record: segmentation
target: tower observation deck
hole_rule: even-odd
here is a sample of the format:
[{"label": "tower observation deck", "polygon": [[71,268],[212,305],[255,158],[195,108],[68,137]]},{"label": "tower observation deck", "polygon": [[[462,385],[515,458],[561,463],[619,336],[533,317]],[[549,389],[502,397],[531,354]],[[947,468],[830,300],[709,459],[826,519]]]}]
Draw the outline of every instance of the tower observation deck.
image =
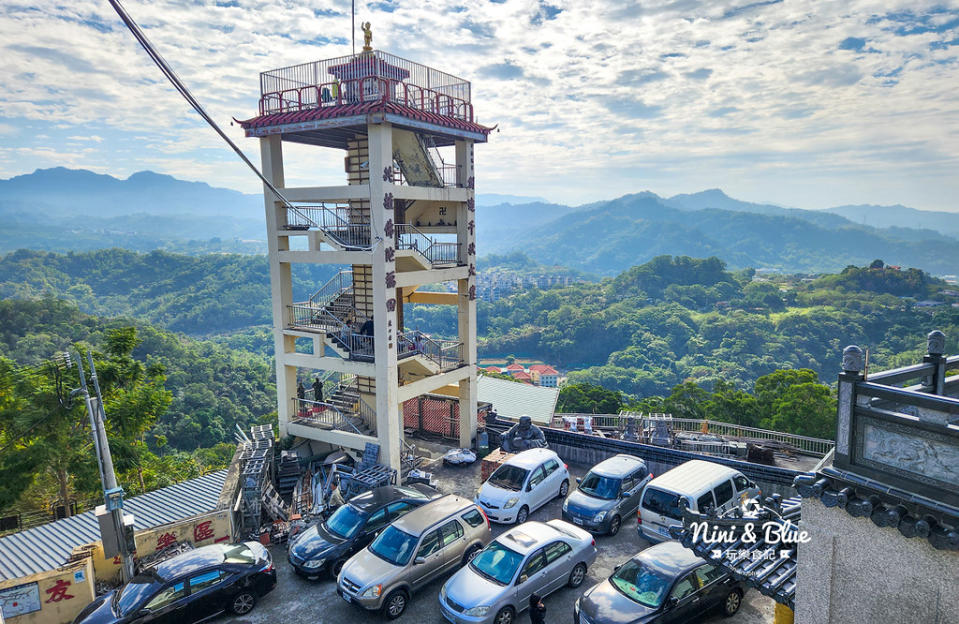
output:
[{"label": "tower observation deck", "polygon": [[[469,447],[477,429],[476,356],[475,222],[473,144],[486,142],[490,129],[475,122],[469,81],[366,46],[361,53],[262,72],[258,116],[240,122],[248,137],[259,137],[263,173],[291,205],[264,186],[275,347],[280,432],[340,447],[362,450],[368,441],[380,444],[380,462],[401,471],[403,402],[427,393],[450,395],[459,401],[459,444]],[[346,184],[286,187],[282,143],[291,142],[344,151]],[[456,305],[458,335],[438,338],[404,322],[404,306],[411,304]],[[294,263],[328,264],[336,274],[324,284],[293,284]],[[425,284],[456,284],[445,292],[417,290]],[[311,294],[295,299],[294,292]]]}]

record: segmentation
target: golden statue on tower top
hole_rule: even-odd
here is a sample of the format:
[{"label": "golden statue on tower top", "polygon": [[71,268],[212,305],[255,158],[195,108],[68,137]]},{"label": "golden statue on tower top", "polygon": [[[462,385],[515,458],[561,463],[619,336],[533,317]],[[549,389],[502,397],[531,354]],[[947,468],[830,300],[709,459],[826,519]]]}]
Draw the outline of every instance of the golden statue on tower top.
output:
[{"label": "golden statue on tower top", "polygon": [[372,39],[372,35],[371,24],[367,21],[361,25],[364,35],[364,44],[363,51],[366,52],[372,51],[371,43]]}]

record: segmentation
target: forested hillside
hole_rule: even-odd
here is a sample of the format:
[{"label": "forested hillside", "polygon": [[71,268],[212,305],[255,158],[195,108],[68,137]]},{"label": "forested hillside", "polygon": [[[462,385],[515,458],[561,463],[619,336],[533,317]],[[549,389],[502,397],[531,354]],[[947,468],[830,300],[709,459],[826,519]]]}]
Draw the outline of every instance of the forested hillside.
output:
[{"label": "forested hillside", "polygon": [[125,327],[136,327],[139,340],[130,355],[147,369],[164,373],[165,388],[173,393],[168,408],[159,414],[146,439],[151,447],[190,450],[232,440],[235,423],[246,429],[275,410],[275,392],[274,373],[269,358],[205,341],[183,337],[134,319],[108,319],[85,314],[69,303],[50,297],[36,300],[0,300],[0,357],[8,358],[18,366],[36,366],[77,344],[103,351],[110,332]]},{"label": "forested hillside", "polygon": [[[193,256],[157,251],[144,254],[120,249],[62,254],[22,250],[0,257],[0,298],[32,298],[51,295],[74,302],[84,312],[107,316],[126,315],[175,331],[194,335],[223,334],[253,326],[271,323],[269,272],[266,257],[231,254],[212,254]],[[333,267],[298,264],[294,270],[294,296],[305,299],[335,272]]]},{"label": "forested hillside", "polygon": [[[581,284],[568,288],[530,291],[480,307],[484,354],[514,354],[542,359],[571,370],[569,380],[592,382],[639,397],[668,394],[672,387],[687,380],[710,385],[721,378],[745,389],[751,388],[756,379],[782,368],[809,368],[830,384],[837,371],[843,347],[852,343],[869,348],[871,366],[882,368],[915,361],[927,332],[938,327],[947,334],[950,354],[959,349],[959,308],[949,306],[959,298],[942,293],[951,289],[920,271],[879,267],[848,267],[842,273],[819,278],[783,277],[755,282],[753,271],[729,272],[719,259],[670,258],[666,255],[597,284]],[[916,307],[916,300],[940,298],[945,304],[934,308]]]}]

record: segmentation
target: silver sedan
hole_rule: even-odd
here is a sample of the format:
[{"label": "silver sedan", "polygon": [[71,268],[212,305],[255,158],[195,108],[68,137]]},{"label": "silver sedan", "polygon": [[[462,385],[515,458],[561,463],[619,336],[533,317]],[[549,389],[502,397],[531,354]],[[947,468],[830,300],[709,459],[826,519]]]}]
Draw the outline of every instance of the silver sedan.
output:
[{"label": "silver sedan", "polygon": [[534,593],[545,596],[566,585],[576,589],[585,579],[588,567],[595,560],[597,552],[594,539],[589,533],[562,520],[552,520],[546,523],[527,522],[508,531],[493,541],[444,584],[439,597],[442,613],[447,620],[455,624],[514,624],[517,614],[528,607],[529,597]]}]

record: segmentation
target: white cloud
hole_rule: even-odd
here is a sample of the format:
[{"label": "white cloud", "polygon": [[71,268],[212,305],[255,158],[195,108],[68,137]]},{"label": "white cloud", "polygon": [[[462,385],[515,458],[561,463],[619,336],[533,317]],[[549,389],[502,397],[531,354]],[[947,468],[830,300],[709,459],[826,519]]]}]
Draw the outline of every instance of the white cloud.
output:
[{"label": "white cloud", "polygon": [[[959,183],[954,175],[959,154],[959,111],[954,103],[958,46],[942,45],[957,38],[956,28],[947,29],[959,12],[936,9],[932,2],[853,0],[845,3],[663,0],[656,2],[541,0],[437,0],[427,3],[397,0],[389,13],[376,2],[359,3],[358,20],[372,20],[375,46],[472,80],[474,104],[480,121],[502,129],[476,150],[480,191],[538,195],[573,204],[647,188],[668,194],[721,186],[733,195],[813,208],[846,201],[913,204],[923,208],[958,209]],[[77,0],[65,7],[0,8],[0,48],[6,60],[0,67],[0,105],[6,126],[29,122],[96,145],[92,152],[77,152],[46,140],[46,158],[62,156],[75,165],[127,173],[152,166],[169,173],[258,193],[259,184],[167,84],[104,2]],[[200,101],[253,158],[257,145],[228,121],[255,114],[259,71],[348,53],[350,17],[330,0],[279,3],[257,0],[215,3],[160,0],[125,4]],[[336,178],[342,171],[338,154],[297,147],[287,155],[291,183],[308,183],[318,170]],[[20,173],[16,159],[0,162],[0,173]],[[117,140],[136,153],[118,158]],[[843,45],[848,38],[863,39],[862,45]]]}]

